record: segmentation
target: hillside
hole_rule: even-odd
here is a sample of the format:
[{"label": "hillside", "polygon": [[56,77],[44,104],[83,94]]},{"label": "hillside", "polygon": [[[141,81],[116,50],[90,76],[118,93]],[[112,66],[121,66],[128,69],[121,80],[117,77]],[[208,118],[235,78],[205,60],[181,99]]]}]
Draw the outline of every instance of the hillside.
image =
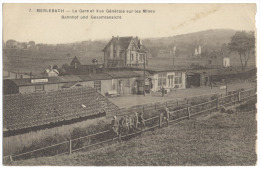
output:
[{"label": "hillside", "polygon": [[[176,50],[178,50],[178,55],[181,57],[185,57],[190,56],[195,53],[194,52],[195,48],[199,45],[201,45],[202,49],[202,53],[206,55],[215,50],[220,50],[222,45],[222,44],[226,43],[227,44],[230,40],[230,38],[234,35],[236,31],[235,30],[227,29],[218,29],[214,30],[209,30],[180,35],[166,37],[160,38],[149,39],[145,39],[143,43],[150,49],[153,55],[153,57],[162,57],[166,55],[170,56],[172,55],[168,52],[174,48],[172,47],[176,46]],[[160,50],[164,50],[165,54],[160,53]]]},{"label": "hillside", "polygon": [[256,159],[255,146],[257,125],[255,118],[256,110],[250,111],[256,102],[252,101],[240,107],[239,111],[229,114],[217,112],[194,117],[189,120],[184,120],[162,129],[143,133],[142,135],[125,142],[115,144],[87,152],[80,152],[67,155],[26,160],[13,162],[7,165],[24,166],[36,165],[75,166],[188,166],[249,166],[256,165]]},{"label": "hillside", "polygon": [[[222,54],[219,52],[223,44],[229,42],[231,37],[235,32],[235,30],[218,29],[220,30],[210,30],[192,33],[181,35],[158,38],[151,38],[143,39],[143,43],[150,51],[149,60],[149,64],[152,65],[162,66],[166,64],[172,64],[172,51],[174,46],[176,46],[176,56],[175,65],[189,66],[193,63],[204,65],[211,63],[214,65],[218,65],[222,63]],[[102,50],[109,40],[108,38],[107,40],[87,41],[64,44],[50,45],[52,44],[37,44],[37,49],[33,50],[11,49],[3,49],[3,61],[4,69],[9,71],[26,73],[33,72],[34,75],[42,72],[51,65],[58,65],[59,68],[64,64],[69,64],[76,55],[83,64],[92,64],[91,61],[95,57],[101,65],[103,62],[103,54]],[[193,56],[194,50],[199,44],[201,47],[201,54],[199,57]],[[235,54],[231,54],[236,66],[240,64],[240,63]],[[255,60],[251,59],[248,64],[253,65],[255,64]],[[158,62],[158,58],[163,58],[162,62]]]}]

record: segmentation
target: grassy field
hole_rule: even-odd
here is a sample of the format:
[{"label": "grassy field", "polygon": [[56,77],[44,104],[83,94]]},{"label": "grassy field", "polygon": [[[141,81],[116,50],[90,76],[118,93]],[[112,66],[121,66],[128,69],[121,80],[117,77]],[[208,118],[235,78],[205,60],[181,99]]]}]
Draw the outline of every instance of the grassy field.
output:
[{"label": "grassy field", "polygon": [[200,165],[211,166],[241,166],[256,165],[256,159],[255,147],[256,137],[256,111],[237,111],[231,114],[217,112],[194,117],[189,120],[185,120],[174,124],[170,126],[159,130],[151,131],[144,133],[140,136],[131,139],[125,142],[113,144],[105,147],[87,152],[80,152],[68,155],[53,157],[49,157],[13,162],[7,165],[23,166],[28,165],[39,165],[72,166],[196,166]]},{"label": "grassy field", "polygon": [[[4,69],[9,71],[26,73],[33,72],[33,74],[37,74],[41,73],[51,65],[58,65],[59,68],[64,64],[69,64],[76,55],[80,61],[84,64],[92,64],[91,61],[95,57],[101,65],[103,62],[103,53],[100,51],[92,51],[84,52],[76,50],[68,51],[50,51],[46,50],[40,51],[20,50],[10,49],[5,49],[3,52],[3,63]],[[205,58],[199,58],[193,57],[189,58],[185,56],[182,57],[174,58],[174,66],[181,68],[188,67],[192,64],[204,66],[212,67],[212,65],[208,65],[208,61],[211,60],[213,65],[222,65],[222,58],[215,59]],[[158,58],[154,57],[150,57],[148,60],[148,65],[152,67],[159,67],[173,65],[173,58],[171,57]],[[233,54],[229,57],[231,58],[231,63],[233,67],[240,67],[240,62],[238,54]],[[248,67],[254,67],[256,62],[252,55],[248,63]],[[66,55],[69,54],[69,56]]]}]

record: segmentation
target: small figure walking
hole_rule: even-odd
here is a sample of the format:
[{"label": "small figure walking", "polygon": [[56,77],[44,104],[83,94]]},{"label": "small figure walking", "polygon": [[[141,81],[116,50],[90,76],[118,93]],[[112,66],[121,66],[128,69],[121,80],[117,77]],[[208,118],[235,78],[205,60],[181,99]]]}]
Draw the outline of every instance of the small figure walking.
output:
[{"label": "small figure walking", "polygon": [[162,87],[162,97],[164,97],[165,91],[164,87]]},{"label": "small figure walking", "polygon": [[119,132],[118,134],[118,123],[117,118],[118,117],[114,116],[112,122],[111,123],[112,127],[113,137],[112,139],[114,140],[114,136],[118,136]]}]

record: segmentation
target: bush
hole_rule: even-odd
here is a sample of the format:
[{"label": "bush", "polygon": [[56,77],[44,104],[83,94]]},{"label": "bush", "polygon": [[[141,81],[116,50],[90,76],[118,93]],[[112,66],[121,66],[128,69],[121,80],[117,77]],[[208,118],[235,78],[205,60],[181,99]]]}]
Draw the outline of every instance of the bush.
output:
[{"label": "bush", "polygon": [[220,112],[223,113],[227,112],[226,111],[226,108],[223,106],[220,107]]},{"label": "bush", "polygon": [[[67,138],[58,134],[54,134],[56,135],[45,137],[43,140],[35,141],[29,146],[27,147],[25,147],[20,151],[16,153],[19,154],[35,150],[52,145],[63,142],[67,141]],[[16,157],[19,159],[26,159],[34,157],[51,156],[55,155],[60,152],[68,152],[68,145],[66,144],[60,144],[62,145],[55,146],[45,149],[31,153],[21,156]]]},{"label": "bush", "polygon": [[244,103],[243,103],[236,108],[237,110],[242,111],[249,111],[256,110],[256,105],[255,107],[256,103],[256,101],[254,98],[253,100],[249,100]]},{"label": "bush", "polygon": [[214,100],[218,99],[219,95],[218,97],[218,94],[215,94],[209,98],[212,100]]},{"label": "bush", "polygon": [[[71,134],[71,139],[73,139],[81,137],[86,136],[86,130],[82,128],[76,127],[78,128],[74,128]],[[80,139],[73,141],[72,148],[75,149],[76,149],[83,146],[84,142],[84,140]]]}]

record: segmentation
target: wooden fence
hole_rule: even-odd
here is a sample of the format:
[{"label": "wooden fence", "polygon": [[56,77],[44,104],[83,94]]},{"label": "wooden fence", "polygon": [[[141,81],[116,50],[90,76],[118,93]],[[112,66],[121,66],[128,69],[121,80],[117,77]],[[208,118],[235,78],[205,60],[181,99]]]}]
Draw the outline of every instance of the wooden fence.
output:
[{"label": "wooden fence", "polygon": [[[187,101],[180,104],[178,103],[176,108],[176,103],[169,101],[165,103],[155,104],[150,105],[136,106],[132,107],[130,111],[124,113],[128,115],[132,115],[136,111],[144,111],[145,122],[146,126],[144,130],[140,130],[137,132],[133,132],[127,135],[120,136],[122,140],[135,136],[143,132],[153,129],[163,127],[162,117],[160,114],[159,110],[167,106],[171,112],[170,115],[169,124],[173,122],[185,119],[188,119],[196,115],[207,112],[215,111],[221,106],[228,106],[233,104],[238,103],[243,100],[256,96],[256,88],[253,88],[241,91],[222,97],[201,103],[192,105],[192,103],[187,103]],[[19,154],[15,154],[8,156],[3,157],[4,162],[7,161],[26,159],[38,157],[48,156],[52,156],[66,154],[70,154],[77,151],[83,150],[88,150],[92,148],[96,148],[105,144],[111,144],[119,139],[117,136],[114,140],[111,130],[107,130],[101,132],[90,135],[69,140],[61,143],[55,144],[50,146]],[[181,108],[177,109],[179,105],[182,105]]]}]

